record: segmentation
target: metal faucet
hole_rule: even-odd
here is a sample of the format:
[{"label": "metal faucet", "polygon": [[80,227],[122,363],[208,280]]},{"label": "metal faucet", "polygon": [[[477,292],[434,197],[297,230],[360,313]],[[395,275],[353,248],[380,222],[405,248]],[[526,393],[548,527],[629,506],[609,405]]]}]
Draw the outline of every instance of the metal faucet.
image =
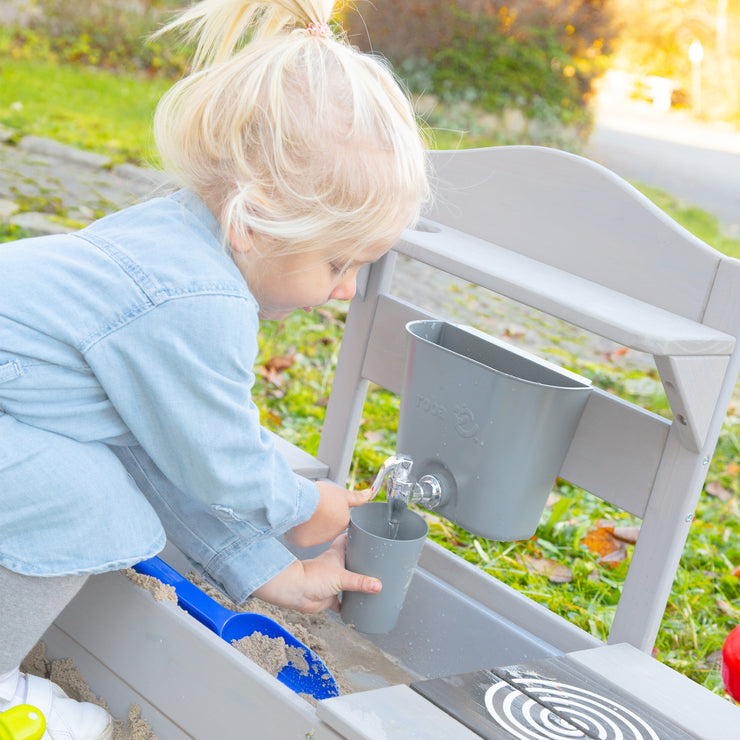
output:
[{"label": "metal faucet", "polygon": [[435,509],[441,502],[443,491],[442,482],[434,475],[426,474],[415,480],[412,475],[413,460],[405,454],[392,455],[384,461],[371,487],[374,498],[382,488],[385,482],[387,494],[389,530],[392,538],[396,537],[403,512],[410,503],[417,503],[427,508]]}]

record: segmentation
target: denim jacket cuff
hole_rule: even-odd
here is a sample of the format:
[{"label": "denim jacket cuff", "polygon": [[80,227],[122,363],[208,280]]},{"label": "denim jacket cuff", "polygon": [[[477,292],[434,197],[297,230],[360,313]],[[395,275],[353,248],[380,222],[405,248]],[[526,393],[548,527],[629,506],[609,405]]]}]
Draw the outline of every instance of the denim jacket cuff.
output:
[{"label": "denim jacket cuff", "polygon": [[298,475],[295,476],[298,488],[298,503],[294,520],[285,530],[309,520],[318,506],[319,500],[319,493],[315,482]]},{"label": "denim jacket cuff", "polygon": [[246,544],[240,542],[238,546],[232,546],[228,554],[222,553],[220,557],[212,561],[207,569],[199,568],[205,577],[226,593],[237,604],[243,604],[255,590],[287,568],[296,558],[287,548],[274,538],[266,538]]}]

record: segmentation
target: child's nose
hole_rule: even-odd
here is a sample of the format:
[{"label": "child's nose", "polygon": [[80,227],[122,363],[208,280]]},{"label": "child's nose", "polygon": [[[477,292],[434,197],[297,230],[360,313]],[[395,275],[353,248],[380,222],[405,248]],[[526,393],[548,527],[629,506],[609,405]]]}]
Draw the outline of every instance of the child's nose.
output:
[{"label": "child's nose", "polygon": [[351,300],[354,296],[356,292],[356,276],[352,275],[344,278],[336,285],[331,294],[330,298],[341,300]]}]

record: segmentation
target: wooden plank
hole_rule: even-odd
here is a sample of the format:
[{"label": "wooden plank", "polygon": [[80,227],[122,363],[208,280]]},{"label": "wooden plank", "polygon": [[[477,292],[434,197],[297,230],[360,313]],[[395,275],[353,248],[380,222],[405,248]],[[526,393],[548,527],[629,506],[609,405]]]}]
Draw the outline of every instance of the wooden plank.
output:
[{"label": "wooden plank", "polygon": [[693,451],[698,452],[704,448],[729,364],[729,356],[708,356],[706,357],[655,357],[656,366],[661,378],[679,432],[686,447]]},{"label": "wooden plank", "polygon": [[670,426],[669,421],[606,392],[593,388],[560,472],[562,478],[639,517],[643,517],[662,456]]},{"label": "wooden plank", "polygon": [[706,474],[710,453],[694,453],[684,445],[675,423],[670,430],[652,492],[645,511],[638,540],[633,552],[628,573],[622,588],[620,602],[610,630],[609,642],[627,642],[648,652],[654,643],[670,593]]},{"label": "wooden plank", "polygon": [[720,254],[677,224],[627,182],[609,170],[580,156],[542,147],[518,146],[483,149],[429,152],[434,167],[435,197],[430,205],[429,218],[553,266],[695,320],[701,320]]},{"label": "wooden plank", "polygon": [[393,252],[389,252],[377,262],[369,266],[363,277],[363,292],[355,296],[351,303],[345,326],[337,367],[327,408],[317,457],[328,464],[329,470],[328,478],[343,484],[350,469],[355,443],[365,401],[368,383],[362,377],[361,371],[367,352],[368,339],[374,316],[378,295],[387,291],[391,283],[396,256]]},{"label": "wooden plank", "polygon": [[656,711],[665,716],[692,736],[700,740],[728,740],[740,736],[740,707],[707,690],[691,680],[628,644],[618,644],[572,653],[567,656],[568,662],[578,665],[596,674],[612,685],[626,687]]},{"label": "wooden plank", "polygon": [[621,686],[605,682],[600,675],[568,660],[568,655],[494,669],[493,673],[557,715],[576,724],[590,739],[599,740],[694,740],[691,735],[673,723],[670,717],[657,712],[637,695],[633,693],[629,681]]},{"label": "wooden plank", "polygon": [[407,230],[394,248],[400,253],[440,269],[628,347],[655,355],[729,355],[735,346],[735,337],[594,282],[494,244],[436,223],[437,232]]},{"label": "wooden plank", "polygon": [[305,477],[311,480],[318,480],[327,478],[329,471],[329,466],[325,463],[321,462],[300,448],[287,441],[276,434],[268,432],[274,439],[277,450],[288,462],[294,473]]},{"label": "wooden plank", "polygon": [[396,394],[401,394],[407,351],[407,335],[405,327],[408,322],[413,320],[438,318],[432,314],[404,301],[382,294],[378,299],[376,311],[368,341],[368,345],[362,370],[363,377]]},{"label": "wooden plank", "polygon": [[[549,654],[579,650],[602,645],[601,641],[513,588],[505,584],[431,540],[426,541],[418,567],[434,579],[441,589],[462,602],[468,601],[472,611],[488,610],[498,618],[505,620],[524,635],[536,638],[550,646]],[[419,604],[413,616],[416,620],[423,618],[428,605]],[[467,635],[455,633],[455,640],[467,639]],[[442,612],[444,619],[451,610],[448,605]],[[542,656],[530,653],[527,657],[533,658]],[[478,662],[483,648],[478,647]],[[459,616],[452,624],[462,623]],[[407,604],[414,605],[407,596]]]},{"label": "wooden plank", "polygon": [[468,731],[446,713],[426,701],[406,685],[397,685],[389,687],[333,698],[321,701],[317,710],[318,716],[349,740],[429,740],[475,740],[478,736]]},{"label": "wooden plank", "polygon": [[[476,672],[411,684],[411,688],[464,725],[486,740],[517,740],[523,738],[539,738],[566,737],[570,740],[591,740],[576,725],[565,720],[533,701],[529,697],[489,671],[482,670]],[[552,731],[559,731],[561,735],[554,735]]]},{"label": "wooden plank", "polygon": [[124,681],[105,664],[56,626],[52,625],[43,636],[42,641],[45,646],[45,655],[48,660],[71,659],[95,695],[105,700],[113,717],[126,722],[131,707],[134,703],[140,707],[141,715],[151,727],[156,737],[162,740],[193,740],[193,736],[185,732],[146,698]]},{"label": "wooden plank", "polygon": [[508,740],[512,738],[570,738],[574,740],[696,740],[693,736],[672,721],[670,716],[657,711],[631,690],[629,681],[621,686],[603,680],[599,673],[563,656],[413,683],[411,687],[487,740]]}]

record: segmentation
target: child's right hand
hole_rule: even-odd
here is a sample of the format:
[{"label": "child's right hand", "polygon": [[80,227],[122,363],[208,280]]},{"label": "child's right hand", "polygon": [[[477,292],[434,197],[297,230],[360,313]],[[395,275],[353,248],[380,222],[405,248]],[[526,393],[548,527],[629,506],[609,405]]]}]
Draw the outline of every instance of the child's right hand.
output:
[{"label": "child's right hand", "polygon": [[343,534],[332,543],[331,547],[316,558],[302,561],[297,560],[269,581],[254,591],[253,595],[267,602],[281,607],[294,609],[308,613],[315,613],[328,608],[338,611],[340,607],[338,596],[342,591],[358,591],[366,593],[378,593],[382,587],[380,581],[372,577],[355,573],[345,569],[344,564],[347,535]]},{"label": "child's right hand", "polygon": [[316,481],[319,492],[319,504],[310,519],[303,523],[294,527],[286,532],[285,536],[288,541],[300,547],[308,547],[330,541],[346,529],[349,523],[350,513],[350,508],[367,503],[373,495],[370,489],[363,491],[351,491],[336,485],[328,481]]}]

